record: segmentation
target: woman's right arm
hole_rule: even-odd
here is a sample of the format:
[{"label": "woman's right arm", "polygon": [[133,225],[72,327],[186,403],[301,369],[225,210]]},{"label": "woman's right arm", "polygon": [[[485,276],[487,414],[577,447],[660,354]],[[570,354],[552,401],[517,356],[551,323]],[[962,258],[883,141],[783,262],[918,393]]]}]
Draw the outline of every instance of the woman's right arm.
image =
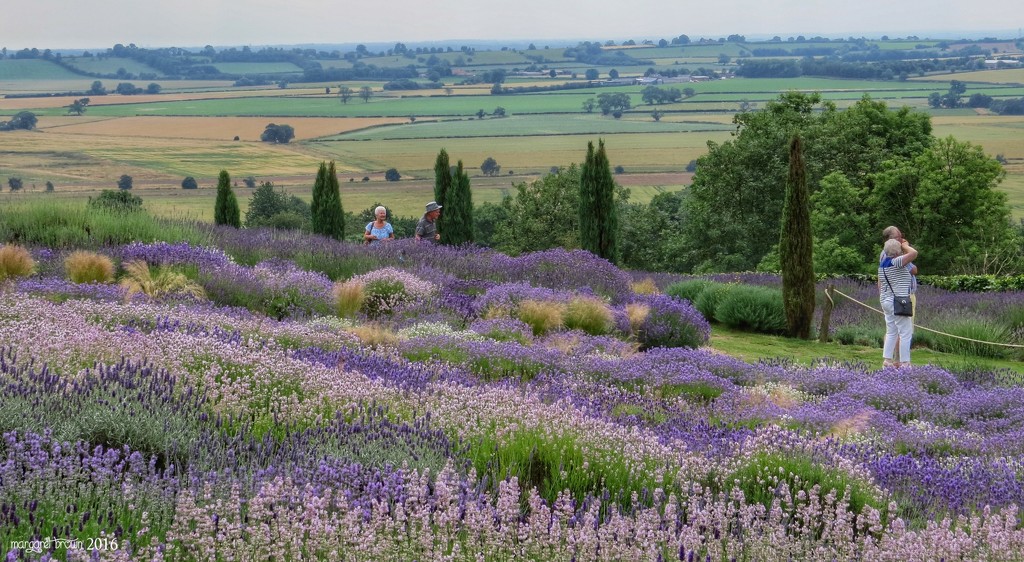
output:
[{"label": "woman's right arm", "polygon": [[918,251],[909,245],[909,243],[904,240],[901,245],[904,254],[900,257],[902,266],[909,266],[918,255]]}]

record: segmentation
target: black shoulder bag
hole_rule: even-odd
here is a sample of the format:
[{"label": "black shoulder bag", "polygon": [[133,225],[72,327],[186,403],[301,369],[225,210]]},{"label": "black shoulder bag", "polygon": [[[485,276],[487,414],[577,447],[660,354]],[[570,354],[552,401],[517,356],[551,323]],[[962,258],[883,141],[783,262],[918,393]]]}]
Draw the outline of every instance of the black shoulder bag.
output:
[{"label": "black shoulder bag", "polygon": [[913,307],[909,295],[896,295],[894,290],[888,279],[886,272],[886,268],[882,266],[883,275],[890,290],[894,295],[893,309],[896,316],[900,316],[913,317]]}]

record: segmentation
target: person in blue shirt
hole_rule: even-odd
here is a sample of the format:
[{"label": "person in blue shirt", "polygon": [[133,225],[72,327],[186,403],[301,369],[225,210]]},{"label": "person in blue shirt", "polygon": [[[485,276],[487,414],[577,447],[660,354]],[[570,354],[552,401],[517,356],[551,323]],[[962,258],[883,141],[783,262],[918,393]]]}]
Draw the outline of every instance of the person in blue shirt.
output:
[{"label": "person in blue shirt", "polygon": [[[918,268],[916,264],[911,263],[908,267],[910,275],[910,283],[909,294],[911,301],[912,307],[916,315],[917,305],[917,294],[916,296]],[[883,231],[883,241],[894,240],[905,242],[902,232],[899,228],[893,225],[886,227]],[[893,360],[895,364],[900,364],[900,359],[899,350],[901,349],[899,336],[897,338],[896,349]],[[880,266],[884,263],[887,258],[883,250],[880,256]],[[910,317],[911,328],[914,324],[914,317]]]},{"label": "person in blue shirt", "polygon": [[390,241],[394,239],[394,230],[391,224],[386,220],[387,216],[387,212],[386,208],[382,206],[377,206],[374,212],[375,216],[375,220],[367,224],[364,234],[364,240],[367,244],[374,245],[380,244],[383,241]]},{"label": "person in blue shirt", "polygon": [[[883,348],[883,367],[910,366],[910,349],[913,331],[912,317],[907,316],[897,316],[894,312],[895,295],[909,295],[911,283],[910,265],[919,253],[905,240],[888,239],[884,245],[882,257],[878,269],[878,283],[880,304],[885,317],[886,331]],[[898,349],[898,360],[894,356]]]}]

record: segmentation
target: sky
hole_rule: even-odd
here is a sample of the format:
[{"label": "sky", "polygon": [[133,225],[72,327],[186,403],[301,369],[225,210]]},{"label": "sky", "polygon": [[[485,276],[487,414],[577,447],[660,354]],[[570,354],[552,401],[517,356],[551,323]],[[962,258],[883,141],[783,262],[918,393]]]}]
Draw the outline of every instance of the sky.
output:
[{"label": "sky", "polygon": [[118,43],[148,48],[213,46],[439,42],[463,40],[514,41],[574,40],[608,41],[671,39],[685,33],[692,39],[740,34],[750,39],[793,36],[858,37],[904,37],[908,35],[936,38],[1016,37],[1024,23],[1024,8],[1019,0],[989,0],[985,3],[919,0],[501,0],[227,0],[0,0],[0,48],[105,49]]}]

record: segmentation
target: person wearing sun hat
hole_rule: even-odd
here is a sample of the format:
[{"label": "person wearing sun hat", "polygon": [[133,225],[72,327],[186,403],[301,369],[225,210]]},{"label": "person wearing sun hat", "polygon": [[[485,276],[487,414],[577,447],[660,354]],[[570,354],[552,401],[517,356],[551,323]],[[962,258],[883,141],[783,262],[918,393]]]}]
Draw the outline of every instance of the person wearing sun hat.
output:
[{"label": "person wearing sun hat", "polygon": [[416,226],[415,237],[417,241],[424,239],[437,243],[440,239],[440,235],[437,231],[436,221],[440,214],[442,206],[437,204],[434,200],[425,205],[425,213]]}]

